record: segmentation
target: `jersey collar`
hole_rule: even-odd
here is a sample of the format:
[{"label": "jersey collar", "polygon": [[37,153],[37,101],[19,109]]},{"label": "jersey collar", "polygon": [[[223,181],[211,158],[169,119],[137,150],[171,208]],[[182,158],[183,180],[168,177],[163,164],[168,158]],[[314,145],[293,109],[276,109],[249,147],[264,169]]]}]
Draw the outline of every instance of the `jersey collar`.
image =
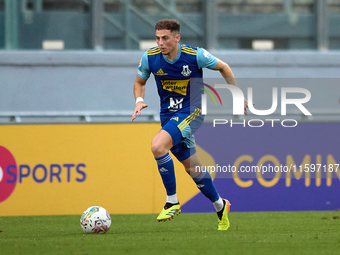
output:
[{"label": "jersey collar", "polygon": [[172,61],[168,60],[164,55],[162,55],[164,60],[170,64],[174,64],[179,59],[181,55],[181,46],[178,42],[179,47],[179,51],[177,56],[176,59],[175,59]]}]

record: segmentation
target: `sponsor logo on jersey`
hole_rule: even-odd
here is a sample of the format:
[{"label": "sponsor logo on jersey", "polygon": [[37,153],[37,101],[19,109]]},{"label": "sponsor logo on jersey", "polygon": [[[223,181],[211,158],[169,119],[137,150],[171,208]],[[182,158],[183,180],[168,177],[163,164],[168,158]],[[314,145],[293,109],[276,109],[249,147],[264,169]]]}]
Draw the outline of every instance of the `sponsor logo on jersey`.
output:
[{"label": "sponsor logo on jersey", "polygon": [[[174,98],[170,97],[169,100],[169,105],[168,107],[169,111],[175,111],[173,112],[180,110],[178,109],[182,109],[182,105],[184,98]],[[178,117],[174,118],[172,119],[175,119],[178,123]]]},{"label": "sponsor logo on jersey", "polygon": [[161,80],[162,85],[163,89],[168,91],[177,93],[185,96],[187,94],[187,90],[190,79],[185,79],[187,80]]},{"label": "sponsor logo on jersey", "polygon": [[154,74],[157,75],[169,75],[167,73],[163,73],[165,72],[161,69],[159,69],[157,73]]},{"label": "sponsor logo on jersey", "polygon": [[170,119],[173,119],[178,122],[179,121],[179,117],[174,117]]},{"label": "sponsor logo on jersey", "polygon": [[188,65],[183,65],[183,71],[181,73],[182,75],[187,77],[188,76],[193,72],[190,70]]}]

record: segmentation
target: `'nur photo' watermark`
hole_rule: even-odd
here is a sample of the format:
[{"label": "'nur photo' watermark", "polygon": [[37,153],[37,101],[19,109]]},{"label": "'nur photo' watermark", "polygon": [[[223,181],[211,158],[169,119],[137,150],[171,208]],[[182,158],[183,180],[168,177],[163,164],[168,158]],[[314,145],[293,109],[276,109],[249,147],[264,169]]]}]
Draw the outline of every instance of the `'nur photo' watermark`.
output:
[{"label": "'nur photo' watermark", "polygon": [[[247,97],[245,97],[241,89],[237,86],[226,84],[215,84],[214,87],[204,83],[203,84],[207,89],[203,88],[206,93],[201,95],[201,103],[202,115],[207,115],[207,94],[211,97],[216,105],[217,105],[216,101],[212,93],[208,89],[209,89],[215,94],[219,101],[222,107],[222,99],[215,89],[227,89],[231,92],[233,104],[232,107],[232,114],[240,116],[244,115],[244,99],[247,99],[248,103],[248,111],[258,116],[268,116],[272,114],[277,110],[278,104],[278,87],[272,87],[272,99],[271,97],[272,104],[269,109],[261,110],[255,108],[253,97],[253,87],[247,87]],[[297,87],[280,87],[280,93],[281,111],[280,116],[287,116],[287,105],[294,105],[300,110],[303,115],[308,116],[312,115],[304,105],[305,103],[309,102],[311,98],[311,94],[308,89]],[[271,118],[261,119],[256,119],[244,120],[241,122],[236,122],[231,119],[230,120],[218,118],[213,118],[213,126],[230,123],[231,128],[234,125],[240,125],[246,126],[246,124],[250,127],[262,127],[265,121],[270,122],[273,128],[276,122],[281,122],[282,127],[295,127],[299,123],[294,119],[285,119],[283,120]],[[295,93],[303,96],[303,98],[289,98],[288,93]]]}]

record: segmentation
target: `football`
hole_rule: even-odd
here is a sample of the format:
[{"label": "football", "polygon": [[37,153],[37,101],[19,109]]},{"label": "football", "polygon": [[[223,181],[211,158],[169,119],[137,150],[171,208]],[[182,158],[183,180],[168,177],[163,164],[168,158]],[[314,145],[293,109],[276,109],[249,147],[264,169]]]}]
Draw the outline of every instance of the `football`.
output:
[{"label": "football", "polygon": [[95,233],[100,234],[105,233],[110,229],[111,225],[111,219],[110,215],[107,210],[102,207],[98,206],[92,206],[85,210],[80,219],[80,224],[85,233]]}]

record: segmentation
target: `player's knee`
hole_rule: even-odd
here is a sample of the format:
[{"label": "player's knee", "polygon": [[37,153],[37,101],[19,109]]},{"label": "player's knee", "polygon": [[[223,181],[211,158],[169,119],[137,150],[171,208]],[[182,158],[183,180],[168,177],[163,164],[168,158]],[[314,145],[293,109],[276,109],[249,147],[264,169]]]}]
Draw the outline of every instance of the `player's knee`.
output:
[{"label": "player's knee", "polygon": [[151,149],[154,156],[155,157],[157,158],[162,156],[166,154],[168,151],[165,146],[161,143],[157,141],[153,140],[151,144]]}]

